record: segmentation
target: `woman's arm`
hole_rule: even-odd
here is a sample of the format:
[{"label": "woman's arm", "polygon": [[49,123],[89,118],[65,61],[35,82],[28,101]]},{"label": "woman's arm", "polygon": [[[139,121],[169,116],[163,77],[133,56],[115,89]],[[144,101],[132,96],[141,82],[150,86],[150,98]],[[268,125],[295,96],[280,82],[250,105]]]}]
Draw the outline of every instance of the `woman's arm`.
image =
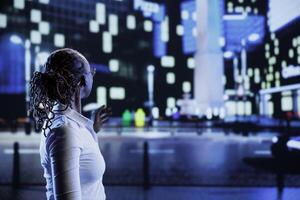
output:
[{"label": "woman's arm", "polygon": [[54,129],[48,134],[47,139],[47,144],[51,165],[53,188],[54,198],[57,200],[81,200],[81,193],[80,178],[79,167],[80,155],[82,147],[79,139],[77,138],[76,133],[73,128],[64,125]]}]

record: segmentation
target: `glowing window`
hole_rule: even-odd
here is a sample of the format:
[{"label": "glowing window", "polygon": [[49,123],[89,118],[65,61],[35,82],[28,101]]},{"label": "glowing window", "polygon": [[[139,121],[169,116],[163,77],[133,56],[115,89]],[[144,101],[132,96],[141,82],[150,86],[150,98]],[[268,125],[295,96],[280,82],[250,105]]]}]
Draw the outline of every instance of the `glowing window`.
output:
[{"label": "glowing window", "polygon": [[14,8],[19,9],[24,9],[25,5],[25,0],[14,0],[14,5],[13,3],[14,7]]},{"label": "glowing window", "polygon": [[110,34],[114,36],[118,34],[118,16],[113,14],[110,14],[109,17],[109,32],[112,33]]},{"label": "glowing window", "polygon": [[291,96],[282,96],[281,101],[281,107],[282,111],[291,111],[293,109],[293,105],[292,98]]},{"label": "glowing window", "polygon": [[237,104],[237,114],[240,115],[244,115],[245,114],[244,110],[245,112],[245,103],[242,101],[238,101]]},{"label": "glowing window", "polygon": [[182,25],[177,25],[176,27],[176,31],[177,35],[182,36],[184,33],[184,29]]},{"label": "glowing window", "polygon": [[153,29],[153,25],[152,21],[149,20],[145,20],[144,23],[144,30],[147,32],[151,32]]},{"label": "glowing window", "polygon": [[109,62],[109,68],[111,72],[115,72],[119,71],[119,61],[115,59],[111,59]]},{"label": "glowing window", "polygon": [[229,101],[225,102],[225,108],[227,115],[231,116],[236,114],[236,103],[233,101]]},{"label": "glowing window", "polygon": [[266,114],[270,116],[272,116],[274,112],[274,103],[270,101],[268,101],[267,106],[267,113]]},{"label": "glowing window", "polygon": [[112,99],[119,100],[125,99],[125,89],[122,87],[111,87],[109,91],[110,95],[111,100]]},{"label": "glowing window", "polygon": [[57,33],[57,34],[54,35],[54,45],[57,47],[64,47],[65,45],[65,36],[62,34]]},{"label": "glowing window", "polygon": [[290,58],[293,58],[294,57],[294,53],[293,49],[289,49],[289,53],[288,53]]},{"label": "glowing window", "polygon": [[245,102],[245,114],[247,115],[251,115],[252,113],[252,105],[250,101],[246,101],[248,102]]},{"label": "glowing window", "polygon": [[127,17],[126,24],[128,29],[135,29],[136,27],[136,20],[135,16],[131,15],[128,15]]},{"label": "glowing window", "polygon": [[39,23],[39,31],[41,34],[48,35],[50,31],[50,26],[48,22],[42,21],[40,22]]},{"label": "glowing window", "polygon": [[105,25],[106,17],[105,19],[106,13],[105,8],[105,4],[101,3],[96,3],[96,20],[98,23],[103,25],[104,23]]},{"label": "glowing window", "polygon": [[161,26],[161,40],[164,42],[168,42],[169,40],[169,19],[168,17],[164,17],[166,18],[162,21]]},{"label": "glowing window", "polygon": [[175,65],[175,58],[172,56],[165,56],[161,57],[161,66],[166,67],[174,67]]},{"label": "glowing window", "polygon": [[30,14],[30,18],[31,22],[37,23],[41,22],[42,18],[41,20],[42,17],[41,16],[41,11],[40,10],[32,9]]},{"label": "glowing window", "polygon": [[33,44],[40,44],[41,42],[41,35],[39,31],[33,30],[30,32],[30,39]]},{"label": "glowing window", "polygon": [[189,17],[189,12],[186,10],[182,10],[181,13],[181,17],[183,20],[187,20]]},{"label": "glowing window", "polygon": [[0,26],[1,28],[5,28],[7,25],[7,16],[5,14],[1,14],[0,12]]},{"label": "glowing window", "polygon": [[191,83],[187,81],[185,81],[184,83],[183,81],[182,88],[183,92],[185,93],[189,93],[191,90]]},{"label": "glowing window", "polygon": [[168,72],[166,75],[166,82],[169,84],[174,84],[175,82],[175,74],[171,72]]},{"label": "glowing window", "polygon": [[103,42],[102,40],[103,48],[103,52],[107,53],[111,53],[112,51],[112,37],[110,33],[108,32],[103,32]]},{"label": "glowing window", "polygon": [[152,110],[152,115],[154,119],[158,119],[159,117],[159,108],[157,107],[153,107]]},{"label": "glowing window", "polygon": [[89,23],[89,28],[90,32],[94,33],[98,33],[99,31],[99,25],[97,21],[95,20],[91,20]]},{"label": "glowing window", "polygon": [[100,86],[101,87],[97,87],[96,93],[97,97],[97,104],[102,105],[106,105],[107,103],[107,91],[106,87]]},{"label": "glowing window", "polygon": [[168,97],[167,100],[167,106],[168,108],[172,108],[175,107],[176,103],[176,101],[174,97]]},{"label": "glowing window", "polygon": [[45,4],[49,4],[49,1],[51,0],[39,0],[40,3]]},{"label": "glowing window", "polygon": [[187,59],[187,64],[188,68],[192,69],[195,68],[196,62],[195,64],[195,59],[191,57]]}]

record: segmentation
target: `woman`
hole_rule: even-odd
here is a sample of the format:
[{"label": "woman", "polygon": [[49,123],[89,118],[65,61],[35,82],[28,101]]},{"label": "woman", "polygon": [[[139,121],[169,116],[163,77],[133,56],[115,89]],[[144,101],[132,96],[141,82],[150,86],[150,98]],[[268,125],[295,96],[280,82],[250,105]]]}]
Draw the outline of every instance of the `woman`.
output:
[{"label": "woman", "polygon": [[103,106],[96,111],[93,121],[87,118],[81,114],[81,99],[88,97],[91,91],[93,83],[93,77],[95,70],[91,68],[88,62],[84,56],[75,50],[66,48],[55,51],[49,56],[45,65],[45,73],[35,72],[31,81],[30,94],[30,111],[35,119],[39,127],[43,126],[40,147],[41,164],[44,170],[44,176],[46,180],[46,195],[48,200],[102,200],[106,199],[105,191],[102,183],[102,179],[105,169],[105,162],[98,146],[98,142],[96,134],[111,113],[109,108]]}]

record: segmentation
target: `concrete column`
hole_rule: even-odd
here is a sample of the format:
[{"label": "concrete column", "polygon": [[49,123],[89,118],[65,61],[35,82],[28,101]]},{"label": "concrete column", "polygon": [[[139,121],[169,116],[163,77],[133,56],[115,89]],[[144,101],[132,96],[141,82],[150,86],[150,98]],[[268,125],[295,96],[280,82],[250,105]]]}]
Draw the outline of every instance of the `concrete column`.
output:
[{"label": "concrete column", "polygon": [[196,66],[194,76],[194,89],[195,99],[197,102],[201,113],[205,114],[208,108],[218,108],[223,107],[223,96],[224,90],[222,81],[223,71],[223,54],[220,47],[219,42],[221,36],[222,30],[222,12],[219,0],[196,0],[197,24],[197,51],[195,55]]}]

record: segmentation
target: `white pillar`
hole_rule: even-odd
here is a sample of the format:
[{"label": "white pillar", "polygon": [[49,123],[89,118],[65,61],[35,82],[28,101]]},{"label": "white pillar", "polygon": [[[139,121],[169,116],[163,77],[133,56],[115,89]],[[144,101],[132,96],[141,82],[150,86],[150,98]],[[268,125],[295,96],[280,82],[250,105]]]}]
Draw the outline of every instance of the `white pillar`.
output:
[{"label": "white pillar", "polygon": [[195,55],[196,66],[194,76],[194,90],[195,98],[198,104],[201,113],[205,114],[207,109],[210,108],[223,107],[223,96],[224,90],[222,81],[223,71],[223,54],[220,47],[219,42],[221,35],[222,14],[219,0],[196,0],[197,8],[196,7],[197,17],[197,51]]}]

